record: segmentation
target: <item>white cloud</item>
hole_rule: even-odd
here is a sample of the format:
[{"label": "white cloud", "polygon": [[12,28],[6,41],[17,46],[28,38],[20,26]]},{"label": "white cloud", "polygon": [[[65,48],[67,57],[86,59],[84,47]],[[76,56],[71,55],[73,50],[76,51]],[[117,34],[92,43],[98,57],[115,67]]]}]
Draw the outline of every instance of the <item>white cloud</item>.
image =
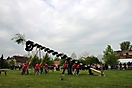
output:
[{"label": "white cloud", "polygon": [[[99,0],[101,1],[93,0],[64,0],[66,1],[58,0],[15,0],[14,2],[7,0],[2,0],[0,6],[0,39],[2,42],[1,44],[6,47],[8,46],[4,43],[10,43],[10,47],[8,47],[7,52],[3,53],[6,55],[10,55],[16,53],[16,52],[22,54],[26,52],[22,49],[20,50],[22,51],[17,51],[17,48],[23,46],[15,46],[15,44],[10,39],[17,33],[23,33],[25,34],[27,39],[30,39],[41,44],[59,51],[62,52],[66,53],[70,55],[74,52],[78,54],[79,54],[85,51],[86,52],[93,54],[100,54],[107,44],[111,44],[112,45],[114,49],[118,49],[119,42],[123,41],[124,40],[128,40],[132,41],[131,38],[132,33],[131,32],[132,14],[131,10],[132,6],[131,5],[132,1],[130,0]],[[14,50],[11,53],[10,50]]]},{"label": "white cloud", "polygon": [[11,35],[10,33],[11,32],[5,29],[1,29],[0,32],[0,39],[4,39],[5,40],[9,39]]}]

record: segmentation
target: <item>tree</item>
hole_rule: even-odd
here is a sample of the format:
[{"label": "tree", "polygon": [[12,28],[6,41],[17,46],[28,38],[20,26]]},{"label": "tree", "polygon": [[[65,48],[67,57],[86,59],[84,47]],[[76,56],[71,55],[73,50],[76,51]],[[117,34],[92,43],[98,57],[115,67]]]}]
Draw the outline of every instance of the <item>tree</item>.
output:
[{"label": "tree", "polygon": [[120,48],[122,51],[125,50],[129,50],[130,48],[130,41],[125,41],[121,43],[120,44]]},{"label": "tree", "polygon": [[16,35],[10,40],[16,40],[14,41],[18,44],[23,44],[21,45],[25,44],[26,40],[24,34],[16,33],[18,34],[14,34]]},{"label": "tree", "polygon": [[77,59],[77,57],[75,53],[72,53],[71,58],[73,59]]},{"label": "tree", "polygon": [[77,60],[80,61],[78,62],[85,64],[86,64],[86,60],[81,58]]},{"label": "tree", "polygon": [[[30,64],[31,67],[34,67],[36,65],[36,63],[39,63],[41,61],[39,60],[38,56],[30,57],[30,59],[32,59],[32,61],[30,60],[32,62]],[[33,59],[32,59],[33,58]]]},{"label": "tree", "polygon": [[0,59],[0,68],[2,69],[4,64],[3,55],[3,53]]},{"label": "tree", "polygon": [[63,66],[63,65],[66,60],[65,59],[61,59],[60,61],[60,65]]},{"label": "tree", "polygon": [[81,57],[85,58],[89,57],[89,53],[87,52],[83,52],[82,55],[81,54],[79,58],[83,58]]},{"label": "tree", "polygon": [[53,65],[54,61],[49,55],[47,52],[44,57],[43,55],[43,59],[42,62],[43,64],[47,63],[49,65]]},{"label": "tree", "polygon": [[0,69],[7,68],[9,67],[9,65],[7,61],[5,60],[4,59],[3,53],[0,59]]},{"label": "tree", "polygon": [[95,64],[99,63],[99,59],[98,61],[97,57],[93,56],[90,56],[87,60],[86,58],[86,63],[89,64]]},{"label": "tree", "polygon": [[13,59],[9,61],[9,65],[14,65],[15,63],[15,61]]},{"label": "tree", "polygon": [[55,57],[54,61],[60,61],[60,59],[61,58]]},{"label": "tree", "polygon": [[[15,41],[15,43],[24,45],[26,42],[25,35],[23,34],[18,33],[16,34],[15,35],[13,38],[10,39]],[[28,53],[29,55],[29,52]],[[34,56],[34,58],[35,58],[35,57]],[[30,59],[31,61],[31,58]]]},{"label": "tree", "polygon": [[131,44],[129,50],[132,51],[132,46]]},{"label": "tree", "polygon": [[106,64],[111,66],[117,63],[118,63],[118,59],[117,55],[113,50],[110,45],[108,45],[104,52],[104,56],[103,59],[105,63]]}]

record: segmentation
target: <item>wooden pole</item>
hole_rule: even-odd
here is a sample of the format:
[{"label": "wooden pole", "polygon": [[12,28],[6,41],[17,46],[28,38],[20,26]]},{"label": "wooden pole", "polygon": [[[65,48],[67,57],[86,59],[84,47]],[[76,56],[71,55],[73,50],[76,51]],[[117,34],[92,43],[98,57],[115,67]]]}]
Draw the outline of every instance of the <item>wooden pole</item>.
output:
[{"label": "wooden pole", "polygon": [[35,54],[31,59],[29,63],[29,66],[36,55],[37,55],[39,50],[40,50],[40,47],[38,51],[37,48],[37,46],[35,51],[37,52]]}]

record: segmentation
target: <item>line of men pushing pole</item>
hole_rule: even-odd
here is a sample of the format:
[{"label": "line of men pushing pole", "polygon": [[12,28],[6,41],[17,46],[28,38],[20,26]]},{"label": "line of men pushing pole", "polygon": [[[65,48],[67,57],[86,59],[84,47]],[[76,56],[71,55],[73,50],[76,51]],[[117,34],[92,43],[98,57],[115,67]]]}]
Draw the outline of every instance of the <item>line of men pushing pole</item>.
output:
[{"label": "line of men pushing pole", "polygon": [[[66,74],[65,73],[66,68],[68,71],[68,75],[72,75],[72,69],[73,67],[74,73],[73,74],[76,75],[78,75],[79,74],[80,64],[82,65],[83,64],[79,63],[76,61],[73,63],[71,62],[72,58],[67,56],[66,54],[55,52],[57,51],[51,50],[50,49],[45,47],[33,42],[33,41],[28,40],[27,42],[26,40],[26,46],[25,50],[29,52],[33,50],[34,47],[36,47],[36,52],[32,59],[30,61],[25,63],[22,67],[22,74],[21,72],[22,75],[26,73],[26,71],[28,75],[28,67],[31,63],[34,57],[37,55],[38,51],[43,50],[48,53],[52,53],[52,55],[56,55],[56,57],[61,57],[61,59],[65,59],[65,61],[63,65],[63,68],[62,75]],[[48,64],[47,63],[43,64],[42,65],[43,60],[43,58],[39,65],[37,62],[34,68],[35,74],[40,74],[39,71],[40,68],[41,74],[44,68],[45,73],[48,73]],[[93,74],[91,70],[90,66],[86,67],[88,68],[89,72],[90,75],[94,75]],[[93,68],[92,70],[94,70]],[[101,73],[100,71],[99,73]]]}]

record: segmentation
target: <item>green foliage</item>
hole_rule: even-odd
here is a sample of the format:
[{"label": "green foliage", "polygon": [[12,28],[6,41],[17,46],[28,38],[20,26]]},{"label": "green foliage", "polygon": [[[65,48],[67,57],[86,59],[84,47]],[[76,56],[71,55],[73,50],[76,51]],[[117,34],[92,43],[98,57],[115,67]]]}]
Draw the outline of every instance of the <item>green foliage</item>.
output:
[{"label": "green foliage", "polygon": [[104,58],[103,59],[105,63],[109,65],[113,65],[117,63],[118,63],[118,58],[116,54],[113,50],[110,45],[108,45],[104,52]]},{"label": "green foliage", "polygon": [[48,53],[46,53],[44,57],[43,55],[43,59],[42,63],[45,64],[43,63],[48,63],[50,61],[50,57]]},{"label": "green foliage", "polygon": [[37,64],[35,63],[39,63],[40,62],[38,56],[37,56],[33,57],[33,58],[31,62],[30,66],[33,67]]},{"label": "green foliage", "polygon": [[22,34],[19,33],[15,34],[15,36],[10,40],[16,40],[14,41],[18,44],[24,44],[26,41],[25,36]]},{"label": "green foliage", "polygon": [[[30,56],[28,59],[29,62],[31,61],[31,64],[30,65],[31,67],[34,67],[36,63],[39,63],[39,64],[41,63],[44,64],[47,63],[48,65],[53,65],[54,64],[54,60],[49,55],[48,53],[45,54],[45,56],[43,56],[43,58],[39,58],[38,56],[35,56],[35,57]],[[32,61],[31,60],[32,60]]]},{"label": "green foliage", "polygon": [[99,63],[99,60],[96,58],[98,57],[92,56],[86,59],[86,61],[87,64],[94,64]]},{"label": "green foliage", "polygon": [[129,50],[132,51],[132,46],[131,44]]},{"label": "green foliage", "polygon": [[54,60],[52,59],[51,59],[46,63],[49,65],[53,65],[54,64]]},{"label": "green foliage", "polygon": [[3,68],[4,62],[3,57],[3,53],[0,59],[0,68]]},{"label": "green foliage", "polygon": [[43,64],[47,63],[49,65],[53,65],[54,64],[54,60],[50,57],[48,53],[46,53],[45,56],[44,55],[41,61],[42,65]]},{"label": "green foliage", "polygon": [[29,61],[33,58],[32,57],[31,55],[28,59],[28,62],[31,62]]},{"label": "green foliage", "polygon": [[86,60],[85,60],[81,58],[78,60],[80,63],[86,64]]},{"label": "green foliage", "polygon": [[60,61],[60,65],[63,66],[63,65],[66,60],[65,59],[61,59]]},{"label": "green foliage", "polygon": [[54,61],[60,61],[60,59],[61,58],[55,57]]},{"label": "green foliage", "polygon": [[15,64],[15,61],[13,59],[9,61],[9,65],[14,64]]},{"label": "green foliage", "polygon": [[120,43],[120,46],[121,50],[130,50],[131,49],[130,45],[131,47],[130,43],[132,42],[128,41],[123,41],[125,42]]},{"label": "green foliage", "polygon": [[78,61],[84,64],[94,64],[99,63],[99,59],[98,61],[97,57],[93,56],[89,56],[91,57],[88,57],[84,59],[80,58]]}]

